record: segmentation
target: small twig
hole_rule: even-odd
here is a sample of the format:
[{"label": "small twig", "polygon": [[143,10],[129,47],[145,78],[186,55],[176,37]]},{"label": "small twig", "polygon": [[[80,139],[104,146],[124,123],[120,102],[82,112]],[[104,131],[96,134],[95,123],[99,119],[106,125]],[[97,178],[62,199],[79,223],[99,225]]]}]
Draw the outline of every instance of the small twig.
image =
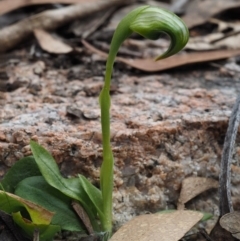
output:
[{"label": "small twig", "polygon": [[94,232],[93,228],[91,224],[91,222],[87,214],[83,208],[80,204],[81,203],[75,202],[77,201],[72,201],[72,206],[75,211],[83,223],[87,230],[90,235],[94,234]]},{"label": "small twig", "polygon": [[227,131],[225,138],[222,156],[221,162],[220,179],[219,193],[220,197],[219,207],[220,209],[220,216],[223,216],[225,214],[233,211],[233,209],[231,197],[231,164],[232,156],[239,124],[240,120],[240,95],[239,95],[235,103],[231,114]]},{"label": "small twig", "polygon": [[33,237],[33,241],[39,241],[39,231],[40,230],[36,229],[34,231]]},{"label": "small twig", "polygon": [[199,233],[208,241],[214,241],[208,234],[205,229],[199,229]]}]

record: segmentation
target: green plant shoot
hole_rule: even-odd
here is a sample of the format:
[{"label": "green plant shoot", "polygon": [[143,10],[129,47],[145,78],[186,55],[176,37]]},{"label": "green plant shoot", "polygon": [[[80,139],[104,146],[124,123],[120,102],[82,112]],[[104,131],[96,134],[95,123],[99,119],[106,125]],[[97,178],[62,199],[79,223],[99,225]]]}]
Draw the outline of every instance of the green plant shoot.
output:
[{"label": "green plant shoot", "polygon": [[[106,65],[106,72],[104,85],[99,97],[101,112],[102,138],[103,140],[103,162],[101,167],[100,180],[101,191],[93,185],[83,176],[66,179],[62,176],[54,159],[49,152],[35,142],[31,141],[30,145],[34,156],[25,158],[16,163],[1,182],[1,185],[6,191],[15,193],[14,198],[11,193],[6,195],[5,191],[0,191],[2,203],[0,202],[1,209],[13,215],[14,220],[25,232],[29,237],[33,234],[36,223],[39,224],[40,236],[40,240],[51,240],[55,233],[61,229],[73,231],[81,231],[84,229],[75,214],[71,209],[70,203],[72,199],[77,200],[83,207],[87,213],[91,223],[95,232],[100,232],[104,234],[103,240],[107,240],[111,237],[112,229],[112,203],[113,181],[113,167],[114,163],[110,140],[110,96],[109,92],[114,61],[118,51],[123,41],[135,32],[148,39],[155,40],[159,38],[162,31],[170,36],[171,44],[166,52],[156,58],[158,60],[168,57],[180,51],[186,44],[188,40],[188,30],[182,20],[172,13],[168,11],[155,7],[143,6],[134,10],[124,17],[117,27],[112,40],[109,54]],[[21,214],[18,209],[14,208],[21,206],[25,207],[30,201],[38,203],[50,213],[47,222],[37,219],[30,224],[23,222]],[[11,199],[14,205],[10,206],[15,210],[8,209],[7,201]],[[57,213],[52,220],[53,213],[47,210],[49,209]],[[31,213],[29,210],[29,216],[33,219]],[[35,207],[39,206],[35,203]]]},{"label": "green plant shoot", "polygon": [[166,58],[180,51],[187,43],[189,36],[188,30],[182,20],[174,14],[168,11],[156,7],[146,6],[141,6],[131,12],[122,19],[117,28],[113,36],[109,53],[106,65],[106,69],[104,85],[99,97],[101,112],[102,140],[103,138],[103,162],[101,167],[100,182],[103,200],[103,213],[105,218],[102,224],[105,231],[111,234],[112,228],[112,202],[113,180],[113,163],[114,165],[113,154],[111,149],[110,138],[110,85],[114,61],[121,44],[134,32],[139,34],[148,39],[155,40],[159,38],[161,32],[166,33],[171,38],[171,43],[167,51],[160,56],[157,57],[156,60]]}]

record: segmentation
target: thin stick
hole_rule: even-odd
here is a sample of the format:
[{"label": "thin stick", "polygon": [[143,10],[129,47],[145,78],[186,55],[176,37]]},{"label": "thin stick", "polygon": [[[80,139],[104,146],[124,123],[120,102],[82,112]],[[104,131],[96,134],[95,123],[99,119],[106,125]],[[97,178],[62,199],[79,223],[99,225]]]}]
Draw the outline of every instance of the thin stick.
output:
[{"label": "thin stick", "polygon": [[240,95],[239,95],[235,103],[231,114],[227,131],[225,138],[222,156],[221,162],[220,179],[219,193],[220,197],[220,201],[219,205],[220,211],[220,216],[222,216],[227,213],[232,212],[233,210],[231,195],[231,171],[230,173],[231,168],[232,156],[239,124],[240,120]]},{"label": "thin stick", "polygon": [[73,201],[72,202],[72,206],[75,211],[83,223],[87,230],[90,235],[94,234],[94,232],[93,228],[91,224],[91,222],[87,214],[83,208],[80,204],[79,202]]}]

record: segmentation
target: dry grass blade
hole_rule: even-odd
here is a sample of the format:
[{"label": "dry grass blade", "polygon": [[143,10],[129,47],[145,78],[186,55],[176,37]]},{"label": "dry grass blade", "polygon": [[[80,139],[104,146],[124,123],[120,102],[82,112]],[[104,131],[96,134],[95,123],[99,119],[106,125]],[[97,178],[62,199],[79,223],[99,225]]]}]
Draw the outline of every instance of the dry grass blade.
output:
[{"label": "dry grass blade", "polygon": [[212,188],[218,188],[218,181],[214,180],[214,179],[199,177],[190,177],[183,180],[182,185],[180,196],[178,202],[178,210],[184,209],[184,204],[192,199],[201,193]]},{"label": "dry grass blade", "polygon": [[180,210],[182,211],[177,211],[170,213],[143,215],[136,217],[127,223],[116,232],[109,241],[124,241],[128,240],[135,241],[160,241],[158,240],[165,241],[176,241],[182,238],[185,234],[187,232],[199,221],[200,221],[203,215],[202,213],[193,211],[186,211]]},{"label": "dry grass blade", "polygon": [[25,19],[10,26],[4,28],[0,30],[0,52],[4,52],[12,48],[32,34],[34,29],[38,29],[51,30],[55,29],[69,22],[79,18],[88,16],[104,9],[106,9],[112,6],[122,5],[122,4],[126,3],[126,0],[117,0],[113,1],[105,0],[100,1],[86,1],[80,4],[72,5],[58,9],[50,10],[45,11],[38,14]]}]

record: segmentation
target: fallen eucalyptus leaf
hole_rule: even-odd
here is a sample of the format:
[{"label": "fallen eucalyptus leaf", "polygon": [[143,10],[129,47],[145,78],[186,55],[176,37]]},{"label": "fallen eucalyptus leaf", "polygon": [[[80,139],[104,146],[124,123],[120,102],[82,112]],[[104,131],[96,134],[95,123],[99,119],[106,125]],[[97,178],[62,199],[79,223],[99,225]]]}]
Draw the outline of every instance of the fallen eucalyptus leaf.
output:
[{"label": "fallen eucalyptus leaf", "polygon": [[65,54],[69,53],[73,51],[73,48],[57,38],[52,36],[51,34],[46,31],[42,29],[34,29],[34,31],[33,31],[35,36],[38,41],[38,42],[42,49],[50,53],[57,54]]},{"label": "fallen eucalyptus leaf", "polygon": [[[126,64],[132,67],[143,71],[150,72],[162,71],[167,69],[176,68],[176,67],[205,62],[210,62],[210,61],[223,59],[239,55],[240,54],[240,50],[213,50],[215,51],[200,52],[192,53],[177,55],[171,57],[160,61],[154,61],[154,59],[129,59],[121,57],[116,57],[116,60]],[[107,54],[91,45],[89,43],[84,40],[82,40],[83,45],[89,50],[93,53],[97,54],[105,59],[107,58]]]},{"label": "fallen eucalyptus leaf", "polygon": [[216,0],[218,1],[207,0],[201,1],[203,0],[196,0],[192,1],[189,1],[189,3],[186,8],[186,13],[182,18],[188,27],[188,28],[192,28],[193,27],[204,23],[212,17],[213,17],[220,13],[229,9],[239,8],[240,6],[240,5],[239,1],[233,0],[227,0],[229,1],[223,0]]},{"label": "fallen eucalyptus leaf", "polygon": [[190,38],[188,43],[186,47],[186,49],[194,50],[199,51],[205,51],[209,50],[220,49],[220,47],[213,44],[212,41],[217,40],[223,37],[225,35],[222,33],[216,32],[218,33],[207,34],[209,35],[203,36],[199,36]]},{"label": "fallen eucalyptus leaf", "polygon": [[124,241],[128,240],[135,241],[160,241],[158,240],[165,241],[177,241],[182,238],[185,234],[187,232],[199,221],[200,221],[203,216],[203,214],[199,212],[193,211],[178,210],[178,211],[168,213],[156,214],[142,215],[134,218],[120,228],[112,237],[109,241]]},{"label": "fallen eucalyptus leaf", "polygon": [[[201,220],[202,221],[206,221],[212,218],[214,216],[210,213],[202,212],[199,212],[203,214],[203,216]],[[164,210],[157,212],[158,214],[171,213],[177,211],[176,209],[167,209],[169,210]],[[196,212],[198,212],[197,210]]]},{"label": "fallen eucalyptus leaf", "polygon": [[230,36],[227,38],[221,40],[215,43],[216,46],[220,48],[236,49],[236,50],[240,48],[240,35],[239,33],[233,36]]},{"label": "fallen eucalyptus leaf", "polygon": [[219,221],[222,228],[223,228],[230,232],[236,238],[240,239],[240,212],[238,211],[233,211],[235,212],[228,213],[221,217],[220,221]]},{"label": "fallen eucalyptus leaf", "polygon": [[240,233],[238,232],[239,233],[232,234],[232,236],[240,240]]},{"label": "fallen eucalyptus leaf", "polygon": [[218,181],[214,180],[214,179],[199,177],[190,177],[188,178],[187,178],[182,181],[182,186],[180,196],[178,202],[178,210],[184,209],[184,204],[192,199],[201,193],[212,188],[218,188]]}]

